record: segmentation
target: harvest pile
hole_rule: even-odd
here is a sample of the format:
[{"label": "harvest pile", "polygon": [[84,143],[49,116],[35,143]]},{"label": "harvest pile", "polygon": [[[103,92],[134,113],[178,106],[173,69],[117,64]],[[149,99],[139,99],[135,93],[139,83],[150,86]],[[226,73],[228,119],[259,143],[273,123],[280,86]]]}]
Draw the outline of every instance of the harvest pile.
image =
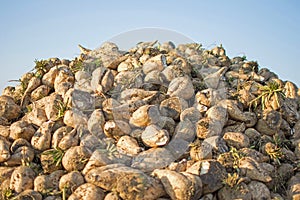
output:
[{"label": "harvest pile", "polygon": [[257,62],[247,61],[246,57],[228,58],[222,45],[209,50],[203,49],[200,44],[183,44],[175,47],[173,43],[143,42],[127,51],[120,51],[115,44],[107,42],[98,49],[91,51],[80,46],[81,54],[73,60],[53,58],[46,60],[36,60],[34,70],[23,75],[16,87],[6,87],[0,99],[0,179],[2,199],[26,199],[113,200],[121,199],[132,200],[190,200],[275,199],[300,199],[300,133],[299,90],[292,82],[280,80],[276,74],[265,68],[260,68]]}]

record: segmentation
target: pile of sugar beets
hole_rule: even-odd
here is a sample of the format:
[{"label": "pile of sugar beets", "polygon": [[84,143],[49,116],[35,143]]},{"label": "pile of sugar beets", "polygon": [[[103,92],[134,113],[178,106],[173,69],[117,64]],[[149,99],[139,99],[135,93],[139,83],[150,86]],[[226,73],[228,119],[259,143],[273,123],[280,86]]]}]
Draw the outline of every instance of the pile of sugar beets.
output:
[{"label": "pile of sugar beets", "polygon": [[140,43],[127,51],[121,51],[114,43],[106,42],[98,49],[90,50],[80,46],[81,54],[73,60],[53,58],[46,60],[36,60],[34,69],[21,77],[15,87],[6,87],[0,97],[0,193],[2,199],[68,200],[169,200],[229,200],[236,199],[251,200],[300,199],[300,116],[299,99],[300,91],[293,82],[280,80],[276,74],[265,68],[259,68],[258,63],[254,61],[247,61],[246,57],[228,58],[222,45],[207,51],[198,43],[175,45],[171,42],[161,43],[155,41]]}]

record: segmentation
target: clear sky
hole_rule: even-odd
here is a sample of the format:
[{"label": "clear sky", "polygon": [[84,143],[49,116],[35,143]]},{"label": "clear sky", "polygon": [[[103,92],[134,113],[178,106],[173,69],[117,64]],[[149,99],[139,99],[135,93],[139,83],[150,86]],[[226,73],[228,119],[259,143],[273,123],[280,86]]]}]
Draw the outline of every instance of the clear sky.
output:
[{"label": "clear sky", "polygon": [[52,57],[67,58],[71,59],[78,55],[79,51],[77,44],[93,49],[99,47],[101,43],[115,37],[124,32],[147,27],[153,27],[175,31],[209,48],[222,43],[230,57],[241,55],[246,55],[249,60],[256,60],[261,67],[266,67],[277,73],[281,79],[294,81],[300,87],[300,64],[299,60],[300,54],[300,0],[251,0],[246,1],[238,0],[217,0],[213,1],[203,0],[179,1],[163,0],[140,1],[135,0],[129,1],[71,0],[29,0],[27,1],[2,1],[0,8],[0,66],[1,70],[0,77],[0,91],[9,84],[7,80],[19,79],[21,75],[33,68],[35,59],[46,59]]}]

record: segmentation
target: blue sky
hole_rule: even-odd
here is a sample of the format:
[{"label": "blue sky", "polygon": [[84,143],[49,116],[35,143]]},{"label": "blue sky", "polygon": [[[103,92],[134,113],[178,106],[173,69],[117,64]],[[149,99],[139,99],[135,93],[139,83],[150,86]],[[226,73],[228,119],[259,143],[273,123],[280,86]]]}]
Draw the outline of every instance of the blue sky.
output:
[{"label": "blue sky", "polygon": [[0,77],[0,90],[9,85],[8,80],[17,79],[23,74],[33,68],[35,59],[46,59],[52,57],[67,58],[71,59],[78,55],[79,51],[77,43],[92,49],[99,47],[101,43],[127,31],[148,27],[152,27],[175,31],[209,48],[222,43],[230,57],[241,55],[246,55],[249,60],[256,60],[261,67],[266,67],[277,73],[281,79],[294,81],[300,87],[300,64],[299,60],[300,50],[300,1],[296,0],[283,1],[279,0],[254,0],[250,1],[233,0],[223,1],[219,0],[213,1],[173,1],[169,0],[161,1],[156,0],[148,1],[119,1],[113,0],[107,1],[85,0],[87,1],[71,0],[60,1],[56,0],[47,1],[43,0],[31,0],[27,1],[2,1],[0,9],[0,22],[1,26],[0,37],[0,66],[1,70]]}]

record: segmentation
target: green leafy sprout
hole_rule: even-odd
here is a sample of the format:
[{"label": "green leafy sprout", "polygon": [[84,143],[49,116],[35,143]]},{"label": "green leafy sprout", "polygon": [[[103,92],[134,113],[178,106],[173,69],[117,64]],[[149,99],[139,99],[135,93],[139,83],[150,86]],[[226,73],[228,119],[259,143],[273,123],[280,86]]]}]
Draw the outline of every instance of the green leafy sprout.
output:
[{"label": "green leafy sprout", "polygon": [[263,111],[265,108],[265,106],[268,101],[270,101],[273,96],[275,97],[275,100],[279,106],[280,104],[279,100],[280,96],[285,98],[285,93],[284,95],[283,90],[277,82],[273,81],[271,83],[270,81],[267,85],[259,87],[259,89],[261,92],[261,94],[257,97],[251,101],[249,103],[251,109],[252,105],[255,109],[257,106],[259,101],[261,101],[262,109]]},{"label": "green leafy sprout", "polygon": [[16,80],[10,80],[7,82],[16,82],[20,83],[20,85],[22,89],[21,94],[23,95],[24,94],[26,90],[28,85],[28,81],[26,82],[27,81],[23,81],[20,79]]},{"label": "green leafy sprout", "polygon": [[10,200],[14,199],[14,197],[13,199],[14,195],[13,191],[9,188],[5,189],[2,191],[2,199],[6,200]]},{"label": "green leafy sprout", "polygon": [[100,149],[100,152],[107,153],[110,158],[111,158],[117,155],[118,153],[118,151],[115,144],[111,142],[107,142],[106,148],[104,149]]},{"label": "green leafy sprout", "polygon": [[282,146],[281,142],[279,138],[275,136],[273,136],[273,142],[269,142],[265,144],[265,151],[268,155],[275,163],[279,165],[281,164],[280,161],[284,156],[283,152],[282,151]]},{"label": "green leafy sprout", "polygon": [[226,186],[230,188],[237,188],[238,184],[239,186],[240,181],[239,181],[240,179],[238,173],[234,172],[233,174],[229,173],[228,173],[226,178],[223,179],[222,183]]},{"label": "green leafy sprout", "polygon": [[91,62],[97,66],[101,66],[102,62],[101,58],[98,58],[94,60]]},{"label": "green leafy sprout", "polygon": [[35,76],[41,78],[44,74],[48,72],[48,61],[41,59],[43,60],[39,60],[35,59],[35,65],[34,69],[36,72],[35,71]]},{"label": "green leafy sprout", "polygon": [[[58,112],[57,113],[56,120],[58,120],[64,117],[66,111],[70,109],[69,108],[67,104],[60,100],[56,100],[55,108],[56,108]],[[67,101],[68,103],[68,100]]]},{"label": "green leafy sprout", "polygon": [[238,168],[240,160],[245,156],[234,147],[230,147],[230,151],[229,151],[233,159],[233,167],[238,173],[239,169],[240,168]]},{"label": "green leafy sprout", "polygon": [[273,161],[280,165],[281,164],[279,159],[283,157],[283,155],[282,151],[280,147],[276,147],[275,149],[268,151],[266,151],[267,153]]},{"label": "green leafy sprout", "polygon": [[70,68],[71,72],[74,74],[79,71],[82,71],[84,67],[83,62],[82,60],[74,60],[74,64],[73,67]]},{"label": "green leafy sprout", "polygon": [[53,159],[53,164],[55,163],[56,166],[58,166],[62,163],[62,159],[65,153],[66,152],[61,149],[57,147],[56,148],[48,150],[42,153],[44,155],[52,155]]}]

